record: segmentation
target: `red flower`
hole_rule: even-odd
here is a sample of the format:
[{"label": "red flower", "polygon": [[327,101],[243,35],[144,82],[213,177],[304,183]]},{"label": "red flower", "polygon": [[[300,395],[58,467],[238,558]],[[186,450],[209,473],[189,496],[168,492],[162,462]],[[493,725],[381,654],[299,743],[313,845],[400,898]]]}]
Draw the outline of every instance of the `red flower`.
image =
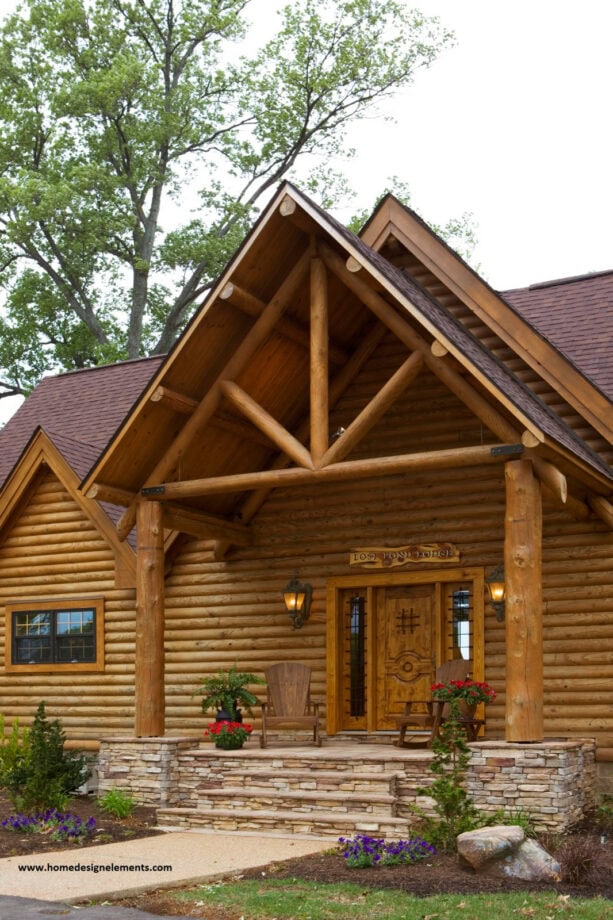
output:
[{"label": "red flower", "polygon": [[473,703],[486,703],[496,699],[496,692],[486,682],[477,682],[469,679],[464,681],[455,680],[451,680],[445,683],[434,683],[431,688],[434,699],[441,700],[447,702],[451,700],[463,700]]}]

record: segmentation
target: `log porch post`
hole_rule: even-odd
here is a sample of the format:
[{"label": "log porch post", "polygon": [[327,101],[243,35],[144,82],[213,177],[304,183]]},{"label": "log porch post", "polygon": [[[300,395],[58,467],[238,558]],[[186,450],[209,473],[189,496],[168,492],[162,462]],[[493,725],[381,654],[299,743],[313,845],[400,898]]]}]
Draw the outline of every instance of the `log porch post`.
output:
[{"label": "log porch post", "polygon": [[159,737],[164,735],[165,722],[164,667],[164,536],[162,503],[154,501],[140,501],[137,506],[136,615],[135,680],[135,737]]},{"label": "log porch post", "polygon": [[529,460],[514,460],[505,464],[506,503],[504,554],[506,593],[506,742],[538,742],[543,740],[543,658],[542,635],[542,509],[540,488]]}]

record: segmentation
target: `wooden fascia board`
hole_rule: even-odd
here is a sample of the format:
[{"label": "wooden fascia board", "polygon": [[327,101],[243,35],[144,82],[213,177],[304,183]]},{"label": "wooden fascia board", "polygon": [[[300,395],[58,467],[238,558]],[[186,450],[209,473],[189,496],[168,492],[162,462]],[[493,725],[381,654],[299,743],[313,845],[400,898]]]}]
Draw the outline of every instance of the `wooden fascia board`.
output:
[{"label": "wooden fascia board", "polygon": [[207,296],[194,320],[190,323],[163,364],[154,376],[138,401],[96,463],[82,482],[80,488],[85,493],[98,479],[105,481],[103,470],[106,463],[114,457],[122,448],[123,436],[142,409],[151,399],[156,390],[163,385],[168,372],[180,357],[186,345],[196,335],[202,322],[230,280],[238,265],[245,257],[277,210],[285,197],[295,197],[291,188],[284,184],[274,197],[225,270]]},{"label": "wooden fascia board", "polygon": [[0,532],[2,531],[32,482],[34,477],[43,464],[47,464],[46,457],[37,442],[38,434],[36,440],[31,443],[26,452],[20,459],[3,486],[0,496]]},{"label": "wooden fascia board", "polygon": [[613,443],[613,409],[608,399],[596,388],[559,352],[455,255],[425,227],[393,200],[388,200],[365,230],[362,239],[374,249],[381,248],[390,233],[415,256],[532,368],[551,385],[601,434]]},{"label": "wooden fascia board", "polygon": [[119,542],[113,523],[96,501],[87,498],[79,491],[79,478],[45,432],[40,430],[36,435],[5,484],[0,497],[0,532],[6,524],[41,466],[46,465],[60,481],[83,512],[92,522],[102,537],[109,545],[115,556],[120,558],[123,564],[135,572],[135,554],[129,544]]}]

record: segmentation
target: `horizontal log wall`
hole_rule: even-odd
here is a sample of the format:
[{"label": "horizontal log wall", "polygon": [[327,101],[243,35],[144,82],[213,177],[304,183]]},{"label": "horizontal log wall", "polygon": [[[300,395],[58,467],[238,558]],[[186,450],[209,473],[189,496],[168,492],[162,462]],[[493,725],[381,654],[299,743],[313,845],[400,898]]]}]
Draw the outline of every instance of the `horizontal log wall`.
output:
[{"label": "horizontal log wall", "polygon": [[[108,731],[133,733],[134,629],[134,591],[118,590],[114,588],[114,557],[108,545],[51,472],[40,478],[0,546],[0,711],[9,727],[15,717],[25,724],[30,723],[39,701],[44,700],[49,717],[60,717],[68,737],[95,740]],[[10,601],[23,602],[82,597],[103,597],[105,601],[105,671],[100,673],[4,673],[6,624],[5,604]]]},{"label": "horizontal log wall", "polygon": [[[296,659],[313,666],[313,696],[326,700],[326,579],[350,574],[359,586],[361,569],[349,566],[349,550],[364,546],[449,541],[459,546],[462,565],[491,568],[503,559],[504,483],[503,465],[323,486],[276,490],[253,520],[254,546],[231,552],[226,561],[214,561],[211,544],[191,539],[178,554],[166,582],[166,733],[192,734],[205,726],[194,691],[201,677],[232,665],[259,672],[277,660]],[[95,739],[107,733],[133,735],[134,592],[114,589],[112,552],[65,491],[50,474],[39,483],[0,546],[0,595],[3,603],[14,600],[104,595],[106,608],[106,670],[103,674],[61,675],[5,675],[0,661],[0,710],[9,721],[16,715],[28,719],[43,697],[52,715],[61,715],[69,737]],[[545,731],[548,736],[597,737],[600,757],[613,758],[613,535],[598,521],[578,522],[546,505],[544,527],[544,585]],[[424,373],[350,457],[474,444],[492,437],[432,376]],[[504,736],[504,628],[486,607],[486,677],[500,693],[496,702],[487,708],[489,737]],[[382,352],[334,411],[330,429],[348,424],[407,355]],[[279,592],[294,573],[314,584],[312,617],[302,630],[293,631]],[[0,655],[4,654],[4,619],[0,617]],[[409,570],[427,572],[432,566],[422,565]]]}]

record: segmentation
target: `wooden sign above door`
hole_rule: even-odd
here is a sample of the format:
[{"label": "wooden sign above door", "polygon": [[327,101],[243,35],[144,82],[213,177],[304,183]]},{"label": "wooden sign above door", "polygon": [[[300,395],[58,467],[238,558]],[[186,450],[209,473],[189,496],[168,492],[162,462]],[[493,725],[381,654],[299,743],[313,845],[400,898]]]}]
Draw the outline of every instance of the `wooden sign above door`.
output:
[{"label": "wooden sign above door", "polygon": [[450,543],[430,543],[426,544],[418,544],[399,547],[367,547],[350,550],[349,565],[369,568],[386,568],[397,567],[417,563],[457,563],[461,560],[458,548]]}]

